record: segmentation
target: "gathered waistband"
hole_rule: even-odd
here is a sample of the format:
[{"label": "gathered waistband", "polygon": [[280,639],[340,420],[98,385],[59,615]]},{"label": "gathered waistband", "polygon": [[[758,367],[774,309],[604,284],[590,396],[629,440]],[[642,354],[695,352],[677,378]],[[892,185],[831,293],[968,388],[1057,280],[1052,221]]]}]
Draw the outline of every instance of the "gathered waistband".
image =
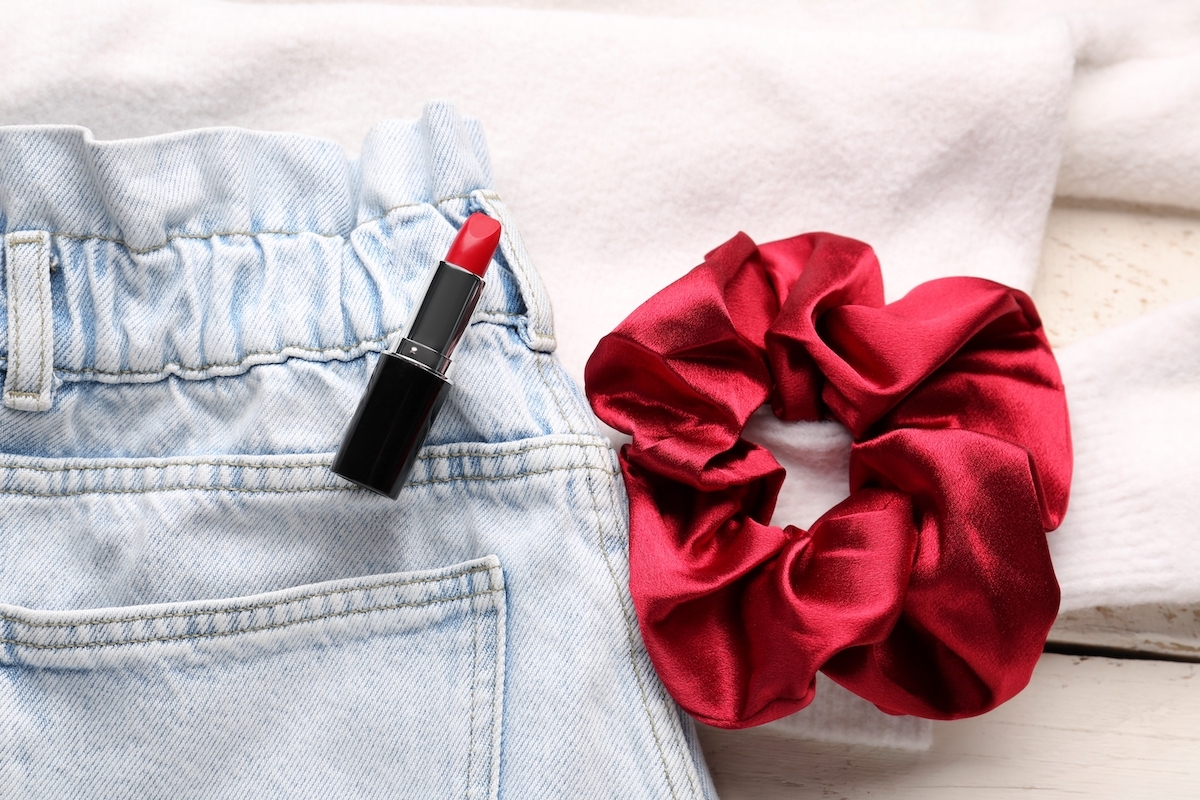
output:
[{"label": "gathered waistband", "polygon": [[[462,220],[475,210],[501,217],[505,212],[494,192],[481,127],[445,103],[432,103],[419,120],[383,122],[368,133],[359,159],[349,159],[337,144],[308,136],[218,128],[123,141],[99,142],[84,128],[51,126],[0,127],[0,220],[7,242],[25,243],[33,235],[48,243],[48,303],[20,305],[17,281],[0,270],[0,364],[8,369],[14,326],[28,337],[40,318],[48,327],[55,380],[118,383],[155,381],[172,375],[192,379],[238,374],[255,365],[289,359],[348,360],[382,348],[405,323],[429,269],[441,258]],[[533,349],[552,350],[552,329],[543,289],[527,267],[519,240],[502,243],[476,318],[520,327]]]}]

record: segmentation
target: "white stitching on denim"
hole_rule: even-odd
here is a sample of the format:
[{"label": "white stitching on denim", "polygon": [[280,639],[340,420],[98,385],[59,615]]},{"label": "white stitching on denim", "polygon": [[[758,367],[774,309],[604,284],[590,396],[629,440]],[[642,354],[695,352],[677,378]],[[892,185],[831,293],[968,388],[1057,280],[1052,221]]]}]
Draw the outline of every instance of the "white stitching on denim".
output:
[{"label": "white stitching on denim", "polygon": [[[369,346],[385,341],[403,329],[399,327],[387,331],[382,335],[342,345],[332,345],[325,347],[315,347],[299,344],[287,344],[276,350],[251,351],[238,360],[227,362],[218,362],[189,366],[177,361],[166,363],[155,369],[141,370],[113,370],[109,371],[92,368],[74,369],[62,367],[55,368],[55,372],[66,375],[90,375],[109,376],[170,374],[174,370],[181,370],[185,372],[199,372],[220,368],[241,368],[250,360],[263,356],[276,356],[292,351],[323,353],[337,351],[347,353],[360,348],[366,348],[368,352],[380,352]],[[523,315],[489,312],[491,318],[476,321],[471,324],[510,324],[499,320],[509,320],[514,327]]]},{"label": "white stitching on denim", "polygon": [[463,797],[469,797],[471,793],[472,781],[472,765],[476,740],[475,721],[476,685],[478,678],[478,637],[479,617],[478,613],[472,613],[472,631],[473,635],[472,658],[472,666],[470,676],[470,702],[468,735],[469,739],[467,751],[468,758],[466,770],[466,791]]},{"label": "white stitching on denim", "polygon": [[85,465],[54,467],[0,463],[0,470],[25,470],[51,473],[80,471],[129,470],[138,470],[167,469],[178,466],[185,467],[211,466],[216,467],[228,467],[246,470],[271,470],[312,468],[329,466],[332,461],[332,455],[322,460],[309,462],[288,462],[280,464],[255,464],[242,462],[232,459],[228,461],[207,460],[187,461],[175,461],[155,460],[151,463],[119,465]]},{"label": "white stitching on denim", "polygon": [[570,465],[572,466],[555,467],[542,470],[528,471],[512,475],[483,477],[461,476],[444,479],[434,479],[411,482],[404,485],[415,486],[456,482],[463,481],[497,482],[524,478],[530,476],[546,474],[553,472],[578,470],[595,471],[614,476],[619,472],[592,465]]},{"label": "white stitching on denim", "polygon": [[53,333],[51,328],[50,337],[46,336],[47,319],[44,283],[40,274],[42,261],[45,249],[45,243],[42,237],[37,238],[37,251],[36,260],[38,276],[37,280],[39,297],[39,306],[41,327],[40,334],[40,340],[38,374],[38,384],[36,392],[39,398],[38,407],[41,408],[41,397],[44,391],[47,342],[47,338],[52,338]]},{"label": "white stitching on denim", "polygon": [[273,602],[266,602],[213,610],[192,610],[131,616],[55,622],[40,622],[26,620],[19,616],[0,612],[0,619],[28,628],[52,628],[94,626],[165,619],[212,616],[222,614],[241,613],[299,603],[330,596],[348,594],[385,588],[426,585],[433,585],[450,582],[459,578],[496,569],[492,566],[479,566],[472,569],[435,578],[418,578],[357,586],[306,594]]},{"label": "white stitching on denim", "polygon": [[101,494],[148,494],[157,492],[180,491],[224,491],[242,493],[255,493],[276,494],[299,493],[325,491],[357,491],[359,487],[334,485],[315,487],[281,488],[268,487],[260,488],[252,488],[212,485],[199,485],[193,486],[181,485],[156,487],[141,489],[111,489],[101,488],[69,492],[37,492],[4,488],[0,490],[0,495],[12,495],[45,498],[57,498]]},{"label": "white stitching on denim", "polygon": [[43,645],[18,639],[0,638],[0,644],[44,650],[80,649],[99,647],[136,645],[148,643],[222,637],[272,630],[332,618],[407,608],[422,607],[468,599],[480,596],[496,594],[504,589],[492,589],[469,594],[415,603],[402,603],[329,613],[270,625],[227,631],[134,639],[49,645]]},{"label": "white stitching on denim", "polygon": [[[599,441],[591,442],[555,442],[532,445],[513,451],[490,453],[473,453],[468,450],[451,452],[447,454],[425,455],[419,455],[417,460],[430,460],[454,458],[496,458],[522,454],[538,450],[556,448],[572,448],[576,447],[604,451],[609,449],[608,445]],[[586,434],[573,433],[577,436],[586,436]]]},{"label": "white stitching on denim", "polygon": [[[224,461],[217,460],[172,461],[163,459],[151,460],[141,464],[81,465],[54,467],[0,463],[0,470],[25,470],[54,473],[59,472],[85,471],[166,469],[177,466],[206,466],[238,468],[244,470],[273,470],[326,467],[332,463],[333,454],[321,454],[318,460],[308,461],[285,462],[278,464],[255,464],[241,461],[234,457]],[[471,452],[470,447],[443,454],[420,454],[417,459],[427,461],[469,458],[500,458],[519,455],[539,450],[558,448],[580,448],[606,451],[608,445],[598,442],[552,442],[526,446],[516,450],[495,452]]]},{"label": "white stitching on denim", "polygon": [[[51,379],[53,344],[52,318],[47,304],[48,258],[49,234],[26,231],[26,235],[6,234],[4,244],[7,256],[6,270],[8,274],[8,305],[10,317],[11,340],[8,344],[9,356],[7,367],[10,372],[5,380],[5,403],[25,410],[43,411],[49,408],[52,386],[47,386],[47,380]],[[22,367],[28,372],[29,361],[26,357],[36,349],[36,385],[31,386],[28,378],[21,378]],[[31,279],[37,284],[37,306],[35,310],[22,293],[30,287],[23,285]],[[28,256],[24,255],[22,248],[31,247],[37,248]],[[30,334],[29,319],[30,315],[36,317]],[[15,403],[17,399],[34,402]]]},{"label": "white stitching on denim", "polygon": [[487,718],[489,737],[487,752],[489,800],[495,800],[498,791],[503,731],[502,719],[504,692],[504,679],[507,657],[507,596],[495,602],[491,612],[494,616],[495,642],[496,651],[489,677],[492,689]]},{"label": "white stitching on denim", "polygon": [[[368,490],[352,485],[334,485],[314,487],[280,488],[273,487],[253,488],[214,485],[198,485],[194,486],[165,486],[140,489],[109,489],[101,488],[71,492],[37,492],[0,488],[0,495],[11,495],[48,498],[55,498],[101,494],[148,494],[156,492],[181,491],[225,491],[229,492],[279,494],[325,491],[344,491],[367,492]],[[448,478],[406,482],[405,486],[417,486],[463,482],[496,482],[520,479],[525,477],[561,471],[582,470],[596,471],[611,475],[619,474],[612,470],[586,464],[564,466],[500,476],[456,476]]]},{"label": "white stitching on denim", "polygon": [[[13,375],[12,385],[15,387],[20,385],[20,336],[20,304],[17,293],[17,288],[21,281],[16,277],[13,265],[8,264],[8,282],[10,286],[11,297],[9,304],[9,310],[12,315],[14,333],[13,341],[9,342]],[[16,246],[31,243],[25,240],[14,239],[9,241],[9,251],[8,256],[12,257]],[[27,396],[27,393],[10,392],[9,395]]]},{"label": "white stitching on denim", "polygon": [[248,361],[257,357],[279,355],[292,350],[307,352],[320,353],[336,351],[349,352],[359,348],[385,341],[403,328],[395,328],[379,336],[344,345],[333,345],[326,347],[315,347],[297,344],[288,344],[276,350],[255,351],[245,354],[240,360],[229,362],[216,362],[193,366],[189,366],[179,362],[168,362],[155,369],[143,370],[119,370],[109,371],[90,368],[79,369],[57,368],[56,371],[63,374],[116,376],[127,375],[154,375],[167,372],[173,368],[189,372],[199,372],[217,368],[228,368],[241,367]]}]

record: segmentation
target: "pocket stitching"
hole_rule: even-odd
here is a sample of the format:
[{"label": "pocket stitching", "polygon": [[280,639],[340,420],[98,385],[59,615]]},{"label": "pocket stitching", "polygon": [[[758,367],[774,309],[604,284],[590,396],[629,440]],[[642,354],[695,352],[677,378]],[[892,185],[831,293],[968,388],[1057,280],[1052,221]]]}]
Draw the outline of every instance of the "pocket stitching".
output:
[{"label": "pocket stitching", "polygon": [[[174,467],[205,466],[247,470],[280,470],[328,467],[333,461],[334,453],[317,454],[314,460],[281,461],[277,463],[255,463],[250,459],[270,458],[274,456],[252,456],[245,458],[230,456],[223,459],[199,460],[145,459],[143,463],[111,464],[97,463],[93,464],[83,463],[52,467],[15,463],[0,463],[0,470],[24,470],[50,473],[116,470],[136,470],[169,469]],[[475,451],[462,447],[445,452],[420,453],[417,458],[423,461],[458,458],[502,458],[520,455],[540,450],[568,447],[588,448],[607,452],[611,448],[596,437],[574,433],[575,436],[585,437],[594,441],[555,441],[528,445],[514,450],[503,450],[496,452]],[[437,445],[431,450],[443,450],[451,445]],[[288,454],[281,454],[285,459]]]},{"label": "pocket stitching", "polygon": [[240,613],[306,601],[335,595],[386,588],[441,583],[454,579],[492,570],[495,566],[484,565],[439,578],[414,578],[410,580],[392,581],[361,586],[354,586],[298,596],[281,600],[212,610],[195,610],[158,614],[57,622],[37,622],[25,620],[18,616],[0,612],[0,619],[27,627],[40,628],[78,627],[177,618],[211,616],[224,613]]},{"label": "pocket stitching", "polygon": [[160,642],[222,637],[266,631],[332,618],[407,608],[422,607],[496,594],[505,591],[502,587],[468,594],[420,602],[404,603],[335,612],[263,626],[246,628],[230,631],[190,634],[161,637],[66,644],[43,645],[18,639],[0,638],[0,644],[10,645],[40,650],[56,650],[135,645]]},{"label": "pocket stitching", "polygon": [[469,796],[473,783],[472,769],[475,746],[478,737],[475,730],[476,687],[479,679],[478,670],[478,631],[480,614],[472,614],[472,666],[470,676],[470,703],[468,733],[470,740],[467,750],[467,766],[466,770],[467,788],[467,795]]}]

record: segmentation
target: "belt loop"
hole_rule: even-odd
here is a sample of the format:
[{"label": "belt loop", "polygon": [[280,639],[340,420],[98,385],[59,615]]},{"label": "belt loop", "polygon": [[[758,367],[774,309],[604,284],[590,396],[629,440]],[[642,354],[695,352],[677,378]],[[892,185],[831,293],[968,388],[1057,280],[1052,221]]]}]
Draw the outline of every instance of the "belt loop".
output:
[{"label": "belt loop", "polygon": [[30,411],[47,411],[52,407],[53,385],[53,321],[50,291],[51,237],[46,231],[19,231],[4,235],[8,343],[7,368],[3,389],[3,405],[17,410]]},{"label": "belt loop", "polygon": [[532,266],[527,252],[510,213],[498,194],[489,190],[476,190],[471,193],[472,198],[491,216],[502,224],[500,251],[515,275],[529,320],[526,342],[531,349],[540,352],[553,352],[556,348],[552,311],[549,296],[540,277]]}]

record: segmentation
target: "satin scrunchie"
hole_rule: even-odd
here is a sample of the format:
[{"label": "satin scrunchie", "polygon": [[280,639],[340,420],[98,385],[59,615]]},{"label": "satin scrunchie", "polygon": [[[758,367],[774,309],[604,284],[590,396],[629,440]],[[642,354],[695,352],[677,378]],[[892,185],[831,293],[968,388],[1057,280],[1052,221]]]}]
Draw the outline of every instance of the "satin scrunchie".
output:
[{"label": "satin scrunchie", "polygon": [[[702,265],[649,300],[602,340],[586,366],[587,395],[600,419],[633,437],[619,454],[630,502],[631,589],[645,644],[661,679],[682,707],[706,724],[730,728],[757,725],[796,711],[812,701],[817,670],[888,712],[948,720],[982,713],[1012,697],[1027,684],[1057,611],[1060,596],[1044,533],[1058,526],[1067,506],[1072,459],[1066,402],[1060,376],[1035,308],[1024,293],[978,278],[947,278],[920,285],[899,301],[885,305],[879,264],[870,246],[818,232],[757,247],[742,233],[709,254]],[[768,525],[785,472],[767,450],[740,437],[749,416],[767,401],[783,421],[835,419],[853,434],[848,497],[806,530]]]}]

